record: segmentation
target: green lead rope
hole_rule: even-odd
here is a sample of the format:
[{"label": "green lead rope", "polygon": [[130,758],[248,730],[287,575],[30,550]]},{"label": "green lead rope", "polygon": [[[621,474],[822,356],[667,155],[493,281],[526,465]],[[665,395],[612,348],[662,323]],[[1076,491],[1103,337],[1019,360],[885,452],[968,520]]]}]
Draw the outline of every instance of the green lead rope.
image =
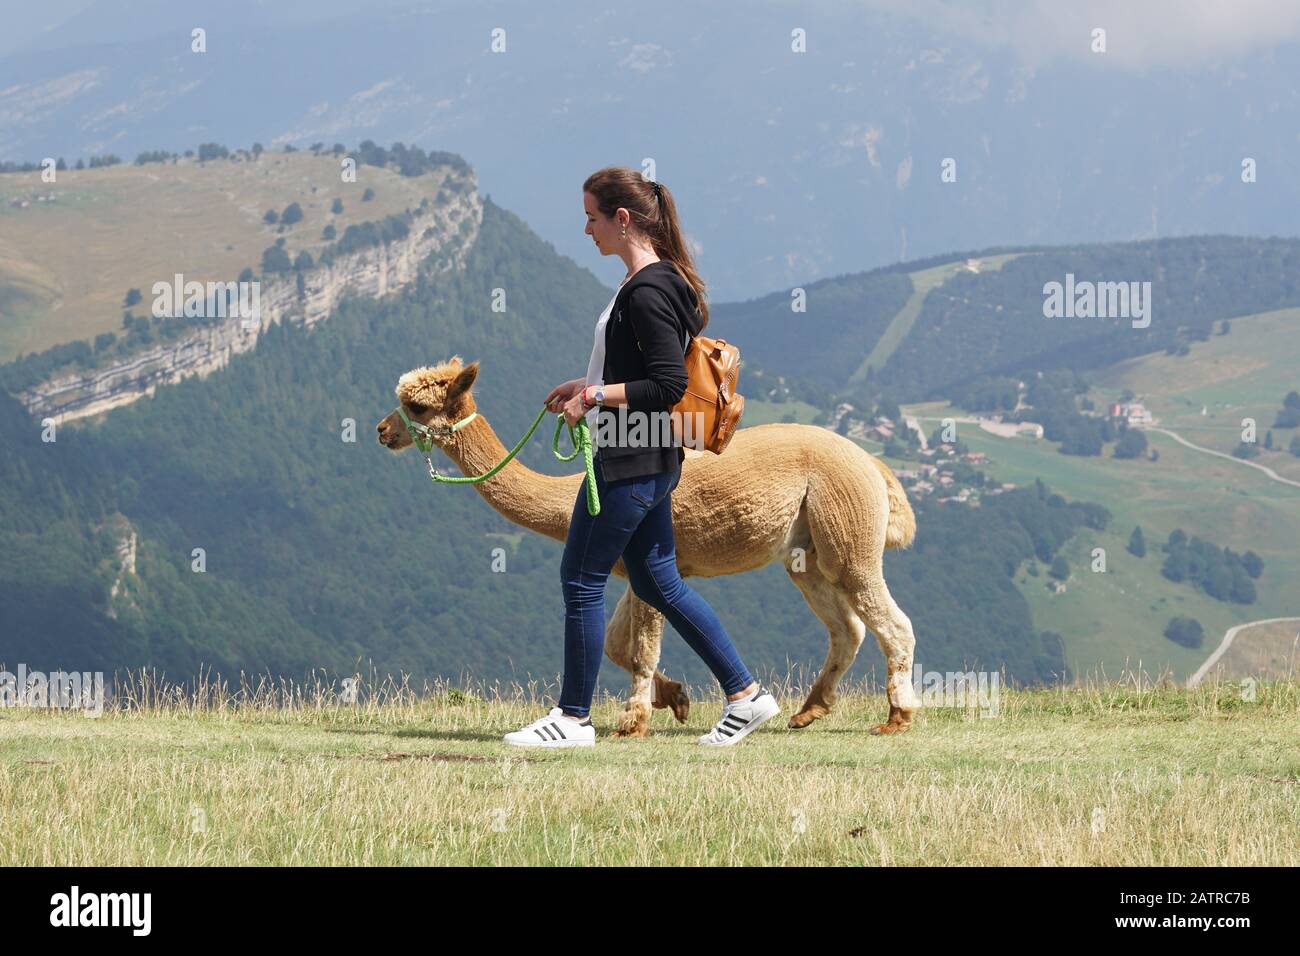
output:
[{"label": "green lead rope", "polygon": [[[458,477],[440,475],[431,460],[435,434],[430,427],[411,420],[403,407],[399,404],[398,411],[416,445],[425,457],[430,477],[434,482],[475,484],[484,481],[498,473],[525,445],[539,426],[548,409],[545,404],[530,428],[501,461],[482,475]],[[579,419],[576,426],[568,426],[573,451],[566,456],[561,454],[559,446],[562,430],[567,423],[563,414],[559,414],[553,439],[553,453],[558,460],[565,462],[572,461],[581,451],[586,471],[587,507],[590,516],[599,515],[600,509],[594,469],[592,440],[585,417]],[[477,417],[477,411],[448,427],[448,434],[458,431]]]}]

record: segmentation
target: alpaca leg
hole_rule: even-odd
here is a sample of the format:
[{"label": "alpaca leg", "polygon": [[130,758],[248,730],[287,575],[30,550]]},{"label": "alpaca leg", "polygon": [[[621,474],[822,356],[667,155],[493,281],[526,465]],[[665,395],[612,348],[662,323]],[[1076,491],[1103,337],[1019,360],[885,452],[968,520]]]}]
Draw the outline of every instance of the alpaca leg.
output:
[{"label": "alpaca leg", "polygon": [[837,683],[852,664],[865,635],[865,627],[841,589],[820,574],[810,556],[810,567],[798,572],[787,565],[787,571],[811,608],[828,629],[829,645],[827,657],[803,705],[787,724],[791,728],[801,728],[830,713],[835,700]]},{"label": "alpaca leg", "polygon": [[672,706],[679,720],[684,720],[690,704],[679,683],[671,680],[656,670],[660,653],[663,620],[656,610],[637,599],[629,587],[619,601],[606,633],[605,653],[614,663],[632,673],[632,685],[616,736],[646,736],[650,734],[649,720],[651,709]]},{"label": "alpaca leg", "polygon": [[913,688],[913,659],[915,640],[910,620],[893,599],[882,577],[872,586],[859,594],[856,604],[858,612],[876,635],[880,648],[886,659],[888,674],[886,689],[890,707],[887,721],[872,728],[871,734],[891,734],[905,732],[910,728],[915,711],[920,705]]}]

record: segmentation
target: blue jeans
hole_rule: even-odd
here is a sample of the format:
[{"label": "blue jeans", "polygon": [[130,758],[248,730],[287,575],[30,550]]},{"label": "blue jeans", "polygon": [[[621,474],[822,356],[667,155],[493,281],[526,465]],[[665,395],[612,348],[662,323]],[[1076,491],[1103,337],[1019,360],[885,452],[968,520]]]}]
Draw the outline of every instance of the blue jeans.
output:
[{"label": "blue jeans", "polygon": [[712,608],[681,577],[677,569],[670,494],[680,480],[680,465],[669,471],[605,483],[598,460],[595,469],[601,514],[589,516],[586,503],[586,478],[579,487],[560,567],[565,607],[564,677],[559,705],[566,714],[580,718],[588,715],[604,650],[605,636],[605,585],[615,562],[622,556],[634,595],[660,611],[716,676],[725,695],[739,692],[754,682]]}]

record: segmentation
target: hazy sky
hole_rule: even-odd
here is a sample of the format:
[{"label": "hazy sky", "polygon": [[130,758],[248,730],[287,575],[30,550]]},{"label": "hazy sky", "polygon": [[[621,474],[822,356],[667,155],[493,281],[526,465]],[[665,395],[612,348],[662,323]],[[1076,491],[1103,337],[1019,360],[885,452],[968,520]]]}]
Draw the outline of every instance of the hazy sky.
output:
[{"label": "hazy sky", "polygon": [[1194,66],[1206,58],[1231,56],[1296,40],[1300,35],[1300,0],[859,0],[868,9],[892,11],[990,46],[1010,46],[1027,65],[1044,65],[1066,57],[1098,63],[1090,47],[1092,29],[1106,29],[1108,60],[1130,68]]}]

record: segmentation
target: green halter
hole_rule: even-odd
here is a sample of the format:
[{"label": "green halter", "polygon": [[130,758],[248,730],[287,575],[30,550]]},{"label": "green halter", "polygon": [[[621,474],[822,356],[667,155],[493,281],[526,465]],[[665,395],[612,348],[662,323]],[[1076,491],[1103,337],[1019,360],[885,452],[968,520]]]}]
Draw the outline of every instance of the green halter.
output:
[{"label": "green halter", "polygon": [[[545,404],[527,432],[498,464],[479,476],[458,477],[441,475],[433,464],[431,454],[437,437],[450,437],[479,416],[475,412],[449,425],[432,426],[413,421],[400,403],[397,410],[417,448],[424,454],[430,477],[434,482],[475,484],[487,480],[501,470],[524,446],[537,428],[548,409]],[[562,427],[566,424],[564,414],[559,414],[553,440],[553,452],[559,461],[572,461],[580,451],[583,455],[586,473],[587,507],[590,516],[599,515],[600,509],[594,470],[592,441],[585,417],[579,419],[576,426],[569,426],[569,436],[574,450],[568,455],[562,455],[559,448]]]}]

